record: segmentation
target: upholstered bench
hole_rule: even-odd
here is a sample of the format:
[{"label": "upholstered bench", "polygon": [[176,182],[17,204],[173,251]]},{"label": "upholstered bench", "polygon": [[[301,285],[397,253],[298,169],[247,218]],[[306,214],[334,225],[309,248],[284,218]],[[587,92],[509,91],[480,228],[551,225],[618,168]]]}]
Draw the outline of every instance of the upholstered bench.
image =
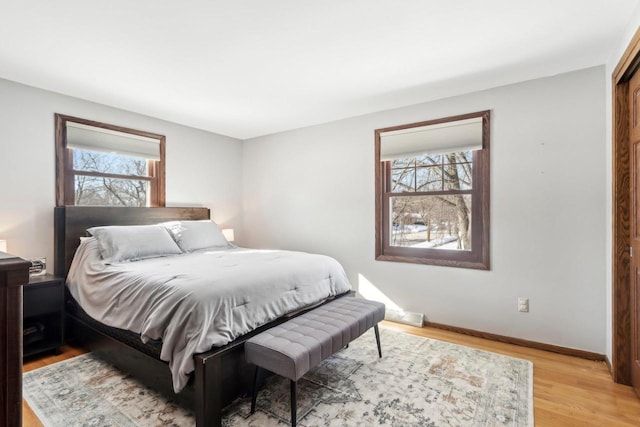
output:
[{"label": "upholstered bench", "polygon": [[342,297],[318,307],[300,316],[291,319],[282,324],[267,330],[247,340],[245,344],[245,355],[248,362],[255,365],[251,413],[255,412],[259,367],[290,379],[291,395],[291,426],[296,427],[296,390],[297,380],[322,361],[346,346],[369,329],[374,327],[379,356],[382,358],[378,324],[384,318],[385,308],[383,303],[350,297]]}]

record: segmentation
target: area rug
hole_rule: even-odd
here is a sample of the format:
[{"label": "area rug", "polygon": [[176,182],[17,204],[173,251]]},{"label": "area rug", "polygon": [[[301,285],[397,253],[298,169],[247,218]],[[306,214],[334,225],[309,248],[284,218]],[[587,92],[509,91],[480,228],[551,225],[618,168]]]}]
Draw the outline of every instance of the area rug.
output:
[{"label": "area rug", "polygon": [[[398,427],[477,426],[533,426],[533,373],[532,362],[381,328],[383,359],[378,358],[374,335],[370,331],[307,374],[298,384],[298,425],[302,427],[321,426],[370,426],[381,425]],[[24,396],[45,427],[72,426],[195,426],[193,413],[141,384],[131,377],[91,355],[87,354],[23,374]],[[272,375],[258,394],[257,413],[250,415],[250,398],[238,399],[224,411],[223,427],[289,426],[289,381]]]}]

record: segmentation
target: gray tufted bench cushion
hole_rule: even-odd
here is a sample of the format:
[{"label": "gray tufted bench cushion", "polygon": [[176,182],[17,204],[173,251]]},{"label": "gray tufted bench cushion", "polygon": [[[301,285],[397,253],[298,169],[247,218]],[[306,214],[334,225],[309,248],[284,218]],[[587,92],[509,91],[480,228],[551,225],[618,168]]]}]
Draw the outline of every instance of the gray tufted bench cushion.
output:
[{"label": "gray tufted bench cushion", "polygon": [[[263,332],[247,340],[245,344],[245,355],[248,362],[287,378],[291,380],[292,408],[292,425],[295,426],[295,382],[311,369],[327,358],[346,346],[369,329],[375,327],[379,355],[381,358],[381,350],[377,325],[385,316],[385,305],[378,302],[348,297],[342,297],[318,307],[304,314]],[[255,408],[255,379],[252,409],[252,414]]]}]

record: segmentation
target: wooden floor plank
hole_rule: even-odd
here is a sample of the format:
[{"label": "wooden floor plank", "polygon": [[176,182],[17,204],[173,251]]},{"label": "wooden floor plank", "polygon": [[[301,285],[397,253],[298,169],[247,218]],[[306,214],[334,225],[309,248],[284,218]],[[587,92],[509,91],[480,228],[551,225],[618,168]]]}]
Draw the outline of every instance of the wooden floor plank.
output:
[{"label": "wooden floor plank", "polygon": [[[534,408],[535,426],[540,427],[607,426],[636,427],[640,426],[640,401],[630,387],[614,383],[605,363],[578,358],[485,339],[432,328],[418,328],[384,321],[385,326],[404,332],[519,358],[530,360],[534,363]],[[68,345],[63,347],[60,355],[46,355],[26,360],[24,366],[24,372],[46,366],[85,353],[84,348]],[[24,401],[23,427],[40,427],[43,426]]]}]

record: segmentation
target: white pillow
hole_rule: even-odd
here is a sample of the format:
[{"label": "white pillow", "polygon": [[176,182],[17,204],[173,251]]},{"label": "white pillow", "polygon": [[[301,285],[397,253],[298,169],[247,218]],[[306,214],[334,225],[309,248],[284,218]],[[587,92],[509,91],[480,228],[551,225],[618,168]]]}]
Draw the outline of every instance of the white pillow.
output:
[{"label": "white pillow", "polygon": [[174,221],[161,224],[170,232],[177,244],[183,252],[190,252],[205,248],[222,247],[230,247],[229,243],[223,235],[215,222],[208,220],[203,221]]},{"label": "white pillow", "polygon": [[105,263],[116,263],[170,255],[182,254],[181,251],[165,228],[157,225],[148,225],[144,226],[114,226],[94,227],[86,230],[97,239],[99,248],[103,259]]}]

